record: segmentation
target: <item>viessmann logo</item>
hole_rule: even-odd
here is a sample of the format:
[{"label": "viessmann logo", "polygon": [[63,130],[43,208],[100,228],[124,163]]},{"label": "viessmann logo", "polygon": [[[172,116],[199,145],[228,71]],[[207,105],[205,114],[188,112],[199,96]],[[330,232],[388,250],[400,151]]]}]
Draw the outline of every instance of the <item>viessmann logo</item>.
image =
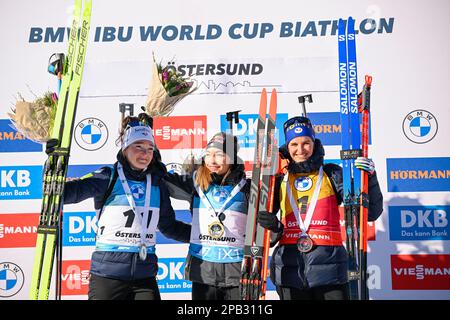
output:
[{"label": "viessmann logo", "polygon": [[39,214],[35,213],[18,213],[16,214],[0,214],[0,248],[34,247],[36,245],[37,229],[39,221]]},{"label": "viessmann logo", "polygon": [[393,290],[450,290],[450,255],[442,254],[438,255],[391,255],[391,265],[392,287]]},{"label": "viessmann logo", "polygon": [[62,262],[62,286],[61,295],[87,295],[88,292],[89,280],[90,260],[67,260]]},{"label": "viessmann logo", "polygon": [[154,134],[157,145],[159,149],[201,149],[206,146],[207,128],[207,116],[173,116],[165,118],[165,117],[154,118]]}]

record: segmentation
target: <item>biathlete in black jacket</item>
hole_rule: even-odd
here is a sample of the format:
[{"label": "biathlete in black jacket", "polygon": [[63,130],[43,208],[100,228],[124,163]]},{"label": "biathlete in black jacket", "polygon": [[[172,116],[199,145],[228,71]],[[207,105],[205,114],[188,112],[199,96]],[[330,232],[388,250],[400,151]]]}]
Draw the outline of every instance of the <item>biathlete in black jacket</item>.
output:
[{"label": "biathlete in black jacket", "polygon": [[[91,259],[90,277],[88,297],[92,299],[108,300],[113,299],[144,300],[161,300],[156,278],[158,267],[155,249],[157,228],[167,237],[184,242],[189,242],[190,225],[175,220],[175,215],[163,177],[166,172],[165,167],[154,155],[155,143],[151,128],[151,119],[143,112],[137,117],[126,117],[123,121],[119,140],[121,148],[117,155],[117,161],[113,167],[104,167],[79,179],[65,182],[64,204],[78,203],[93,196],[98,222],[96,246]],[[51,152],[54,141],[47,145],[47,153]]]},{"label": "biathlete in black jacket", "polygon": [[[275,286],[281,300],[307,299],[318,300],[344,300],[348,298],[348,256],[341,237],[340,218],[338,207],[343,199],[342,168],[334,164],[324,164],[324,149],[320,140],[315,138],[314,130],[309,119],[305,117],[294,117],[284,123],[285,144],[280,148],[280,152],[289,162],[286,174],[276,179],[273,213],[261,211],[258,216],[258,224],[274,232],[278,245],[274,250],[271,261],[270,272],[271,279]],[[375,221],[383,212],[383,197],[377,179],[373,162],[369,159],[360,157],[355,160],[356,167],[369,173],[369,221]],[[280,222],[275,214],[280,210]]]},{"label": "biathlete in black jacket", "polygon": [[244,243],[244,238],[247,216],[248,198],[250,182],[246,177],[242,160],[237,157],[238,145],[236,137],[223,133],[217,133],[207,144],[201,166],[191,175],[167,174],[166,179],[170,195],[175,198],[189,201],[192,214],[192,227],[189,250],[185,270],[185,279],[192,281],[192,300],[240,300],[239,286]]}]

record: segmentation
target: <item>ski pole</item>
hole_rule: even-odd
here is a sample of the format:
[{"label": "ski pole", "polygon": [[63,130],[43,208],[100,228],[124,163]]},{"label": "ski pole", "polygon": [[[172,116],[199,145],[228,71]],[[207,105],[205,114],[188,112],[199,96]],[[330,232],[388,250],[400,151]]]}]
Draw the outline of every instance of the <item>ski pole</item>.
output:
[{"label": "ski pole", "polygon": [[[361,177],[361,188],[360,211],[359,253],[360,255],[359,261],[360,273],[360,290],[361,300],[369,300],[369,294],[367,284],[367,248],[368,236],[367,232],[369,199],[368,194],[368,173],[363,170]],[[366,74],[365,79],[365,83],[361,95],[361,102],[359,106],[359,110],[362,114],[362,156],[368,158],[369,130],[370,99],[370,93],[372,81],[372,77]]]}]

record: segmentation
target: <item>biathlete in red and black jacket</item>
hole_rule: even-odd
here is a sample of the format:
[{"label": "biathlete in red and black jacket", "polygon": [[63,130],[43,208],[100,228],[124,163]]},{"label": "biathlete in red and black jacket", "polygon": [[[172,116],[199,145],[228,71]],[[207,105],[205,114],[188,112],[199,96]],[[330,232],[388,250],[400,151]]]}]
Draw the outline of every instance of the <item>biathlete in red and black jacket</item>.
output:
[{"label": "biathlete in red and black jacket", "polygon": [[[183,242],[189,242],[191,226],[176,220],[163,176],[167,173],[165,167],[154,154],[155,144],[151,128],[151,118],[142,112],[138,117],[127,117],[123,120],[120,137],[121,149],[117,155],[117,161],[113,167],[104,167],[79,179],[65,182],[64,204],[78,203],[93,196],[98,222],[98,228],[96,238],[96,247],[91,259],[90,276],[88,298],[98,300],[161,300],[156,278],[158,268],[155,248],[157,228],[167,237]],[[48,143],[46,152],[51,152],[52,144]]]},{"label": "biathlete in red and black jacket", "polygon": [[213,136],[207,145],[200,167],[192,174],[185,174],[181,175],[168,173],[166,180],[171,197],[183,200],[189,201],[192,215],[192,227],[188,257],[186,258],[185,279],[192,281],[192,300],[240,300],[240,294],[239,287],[243,255],[244,237],[247,218],[248,198],[250,183],[250,179],[246,179],[243,161],[237,157],[238,150],[237,137],[222,132]]},{"label": "biathlete in red and black jacket", "polygon": [[[320,140],[315,138],[314,130],[309,119],[305,117],[294,117],[284,123],[285,145],[279,148],[281,155],[288,160],[287,173],[276,178],[273,213],[261,211],[258,216],[258,224],[274,232],[272,245],[278,244],[273,253],[270,265],[270,276],[281,300],[309,299],[314,300],[348,300],[348,256],[341,237],[340,217],[338,207],[343,199],[343,187],[342,168],[335,164],[324,164],[324,149]],[[359,156],[355,161],[356,167],[369,173],[369,221],[375,221],[383,212],[383,198],[376,175],[373,160]],[[280,222],[275,214],[280,211]]]}]

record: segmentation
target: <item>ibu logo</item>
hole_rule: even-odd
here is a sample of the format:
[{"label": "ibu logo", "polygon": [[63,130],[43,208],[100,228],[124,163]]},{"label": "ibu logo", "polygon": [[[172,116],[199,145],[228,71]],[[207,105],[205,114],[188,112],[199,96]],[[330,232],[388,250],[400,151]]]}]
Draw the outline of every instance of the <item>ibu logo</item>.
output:
[{"label": "ibu logo", "polygon": [[450,229],[448,221],[448,212],[450,212],[450,206],[389,206],[390,240],[403,240],[407,241],[414,240],[450,240]]},{"label": "ibu logo", "polygon": [[64,212],[63,227],[63,246],[91,246],[95,245],[96,238],[97,224],[97,220],[95,212]]},{"label": "ibu logo", "polygon": [[29,166],[27,167],[0,167],[0,200],[10,200],[33,199],[37,199],[42,197],[42,166]]},{"label": "ibu logo", "polygon": [[77,144],[83,149],[89,151],[94,151],[99,149],[103,147],[106,143],[108,139],[108,131],[107,127],[104,122],[98,119],[94,118],[86,118],[78,123],[74,131],[74,137]]}]

